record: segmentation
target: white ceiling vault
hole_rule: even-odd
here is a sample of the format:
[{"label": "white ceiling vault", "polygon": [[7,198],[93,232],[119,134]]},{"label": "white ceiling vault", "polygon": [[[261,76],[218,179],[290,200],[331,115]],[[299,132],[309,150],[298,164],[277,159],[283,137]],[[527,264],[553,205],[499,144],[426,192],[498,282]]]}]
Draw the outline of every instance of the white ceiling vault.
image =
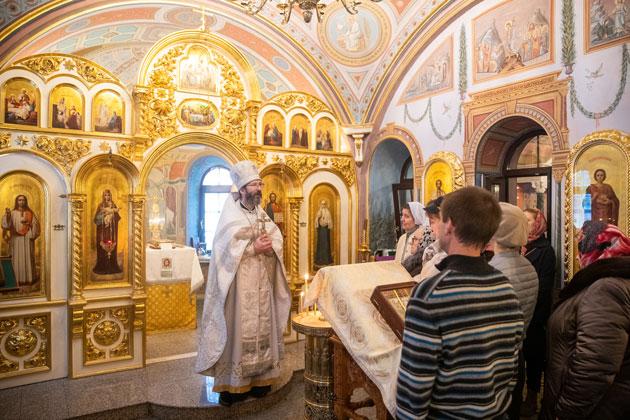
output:
[{"label": "white ceiling vault", "polygon": [[201,25],[201,7],[206,11],[206,30],[222,37],[242,51],[256,72],[263,96],[267,98],[287,90],[303,91],[319,97],[336,111],[344,124],[370,123],[378,120],[405,72],[417,57],[444,26],[481,0],[386,0],[376,3],[366,0],[359,6],[359,14],[350,18],[339,1],[329,1],[321,24],[315,18],[308,24],[303,21],[299,9],[294,10],[290,22],[283,26],[275,0],[269,0],[259,15],[250,16],[235,2],[220,0],[143,1],[137,0],[107,1],[103,0],[67,1],[8,0],[0,13],[0,67],[6,67],[16,60],[33,54],[57,52],[82,56],[94,61],[116,74],[129,89],[135,84],[143,57],[153,44],[170,33],[186,29],[198,29]]}]

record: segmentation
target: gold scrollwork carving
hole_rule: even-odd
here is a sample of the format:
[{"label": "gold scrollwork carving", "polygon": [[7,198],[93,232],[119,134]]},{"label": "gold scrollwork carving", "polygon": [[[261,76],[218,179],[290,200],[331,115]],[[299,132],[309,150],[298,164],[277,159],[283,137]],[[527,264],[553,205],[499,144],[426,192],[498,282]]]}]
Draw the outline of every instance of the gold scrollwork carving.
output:
[{"label": "gold scrollwork carving", "polygon": [[87,140],[75,140],[58,137],[54,138],[42,135],[37,137],[33,149],[37,150],[46,154],[62,166],[68,175],[71,173],[72,168],[78,159],[90,153],[91,145],[91,141]]},{"label": "gold scrollwork carving", "polygon": [[345,181],[348,186],[352,186],[356,181],[356,176],[355,167],[353,159],[349,158],[335,158],[337,157],[331,159],[331,167],[338,171],[343,177]]},{"label": "gold scrollwork carving", "polygon": [[233,143],[239,145],[245,144],[246,140],[245,136],[247,121],[247,115],[245,103],[244,87],[238,72],[229,61],[222,56],[213,52],[212,55],[213,60],[221,67],[222,82],[221,91],[222,98],[221,107],[221,119],[219,129],[219,134]]},{"label": "gold scrollwork carving", "polygon": [[177,58],[184,52],[184,46],[178,46],[171,49],[158,60],[155,65],[153,70],[149,76],[149,88],[139,87],[136,90],[140,106],[140,130],[150,138],[151,143],[159,138],[167,137],[177,132],[176,117],[174,73],[176,68]]},{"label": "gold scrollwork carving", "polygon": [[[114,81],[114,79],[106,72],[101,69],[97,66],[85,60],[78,58],[74,58],[73,61],[78,75],[82,77],[86,81],[93,84],[94,83],[106,81]],[[67,64],[64,65],[68,68]]]},{"label": "gold scrollwork carving", "polygon": [[7,148],[10,146],[11,137],[11,133],[9,132],[0,132],[0,149]]},{"label": "gold scrollwork carving", "polygon": [[56,56],[39,56],[27,59],[19,62],[19,64],[24,66],[36,73],[40,75],[45,77],[52,73],[59,71],[61,65],[64,60],[64,57]]},{"label": "gold scrollwork carving", "polygon": [[66,71],[70,72],[74,71],[79,77],[89,84],[94,84],[100,82],[116,82],[117,80],[114,76],[101,66],[93,62],[82,57],[63,54],[43,54],[16,61],[15,65],[25,67],[41,76],[46,77],[61,70],[62,64]]},{"label": "gold scrollwork carving", "polygon": [[94,329],[93,336],[94,341],[98,344],[103,347],[108,347],[115,343],[119,338],[121,334],[121,330],[119,325],[117,322],[110,320],[106,320],[97,324]]},{"label": "gold scrollwork carving", "polygon": [[4,334],[9,331],[16,327],[18,325],[17,320],[13,319],[3,319],[1,320],[0,321],[0,334]]},{"label": "gold scrollwork carving", "polygon": [[44,367],[48,365],[48,351],[47,347],[48,345],[46,341],[42,341],[40,345],[39,351],[32,357],[24,362],[24,369],[31,369],[40,367]]},{"label": "gold scrollwork carving", "polygon": [[250,149],[250,159],[256,163],[258,167],[263,167],[266,163],[266,155],[264,152],[256,151],[251,151]]},{"label": "gold scrollwork carving", "polygon": [[131,307],[126,306],[111,308],[90,310],[86,312],[84,319],[84,331],[83,338],[84,360],[84,364],[106,362],[122,358],[131,358],[132,354],[131,350],[132,324],[130,316],[131,312]]},{"label": "gold scrollwork carving", "polygon": [[310,95],[302,93],[293,92],[289,93],[283,93],[271,99],[269,103],[275,103],[284,109],[287,110],[296,106],[302,106],[306,108],[311,115],[315,115],[321,112],[330,112],[330,109],[320,100]]},{"label": "gold scrollwork carving", "polygon": [[289,155],[285,157],[285,164],[295,172],[299,177],[303,181],[308,175],[312,171],[319,166],[319,161],[318,157],[310,155]]},{"label": "gold scrollwork carving", "polygon": [[106,359],[106,353],[95,346],[91,340],[87,340],[84,357],[86,362],[92,362]]},{"label": "gold scrollwork carving", "polygon": [[113,358],[119,358],[127,356],[131,353],[130,352],[129,346],[130,346],[129,334],[125,333],[121,342],[120,345],[110,351],[110,357]]},{"label": "gold scrollwork carving", "polygon": [[133,160],[136,151],[136,147],[135,143],[130,142],[126,142],[124,143],[119,143],[117,147],[118,147],[118,153],[128,159]]},{"label": "gold scrollwork carving", "polygon": [[86,328],[86,329],[90,329],[105,316],[105,311],[90,311],[85,318]]},{"label": "gold scrollwork carving", "polygon": [[37,336],[31,329],[21,328],[13,331],[8,335],[5,344],[6,351],[11,355],[17,357],[23,357],[32,352],[36,347],[38,341]]},{"label": "gold scrollwork carving", "polygon": [[31,318],[26,321],[26,325],[30,327],[32,327],[40,333],[40,334],[45,335],[47,334],[47,318],[44,316],[36,316],[32,318]]},{"label": "gold scrollwork carving", "polygon": [[5,377],[30,373],[50,369],[50,354],[49,350],[50,328],[50,314],[36,314],[31,315],[0,319],[0,340],[3,344],[0,350],[0,379]]}]

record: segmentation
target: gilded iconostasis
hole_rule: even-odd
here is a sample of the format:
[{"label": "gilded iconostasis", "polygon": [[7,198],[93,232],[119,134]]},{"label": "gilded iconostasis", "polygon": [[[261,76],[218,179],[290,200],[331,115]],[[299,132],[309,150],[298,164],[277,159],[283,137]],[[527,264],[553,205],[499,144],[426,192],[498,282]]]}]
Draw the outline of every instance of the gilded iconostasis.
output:
[{"label": "gilded iconostasis", "polygon": [[0,11],[0,210],[2,217],[0,264],[0,388],[68,376],[79,377],[144,366],[146,359],[147,300],[146,247],[149,242],[168,241],[193,248],[203,262],[211,256],[216,219],[232,189],[229,170],[236,161],[250,159],[257,163],[264,183],[262,206],[285,238],[283,259],[292,292],[298,297],[304,280],[323,267],[388,256],[401,232],[399,217],[405,202],[427,202],[469,184],[485,187],[502,200],[540,209],[548,216],[550,241],[564,260],[562,278],[569,278],[577,268],[575,234],[586,219],[605,220],[628,232],[630,103],[627,93],[629,0],[539,0],[387,1],[361,3],[356,14],[350,14],[339,4],[328,4],[321,21],[305,22],[299,12],[284,24],[273,3],[251,16],[236,5],[212,0],[168,3],[124,1],[101,6],[90,2],[19,1]]}]

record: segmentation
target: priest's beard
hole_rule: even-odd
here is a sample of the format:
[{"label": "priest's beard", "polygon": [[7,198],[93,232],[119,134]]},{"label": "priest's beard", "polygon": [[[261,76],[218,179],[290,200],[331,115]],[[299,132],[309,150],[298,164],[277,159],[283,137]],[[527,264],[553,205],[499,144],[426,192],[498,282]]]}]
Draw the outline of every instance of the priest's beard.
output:
[{"label": "priest's beard", "polygon": [[258,191],[258,192],[251,193],[249,192],[245,192],[244,200],[243,203],[246,207],[251,208],[253,208],[261,203],[262,197],[262,192]]}]

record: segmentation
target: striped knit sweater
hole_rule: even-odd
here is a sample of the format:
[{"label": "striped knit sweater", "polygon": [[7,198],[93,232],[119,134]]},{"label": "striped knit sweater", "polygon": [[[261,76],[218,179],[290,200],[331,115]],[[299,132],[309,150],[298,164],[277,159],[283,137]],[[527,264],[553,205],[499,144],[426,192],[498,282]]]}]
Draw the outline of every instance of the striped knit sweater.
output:
[{"label": "striped knit sweater", "polygon": [[488,265],[484,258],[453,255],[444,259],[437,267],[442,272],[425,280],[417,286],[407,306],[401,359],[397,385],[397,417],[402,419],[429,418],[453,419],[476,418],[493,418],[505,413],[510,403],[510,394],[514,385],[519,350],[523,334],[523,315],[513,288],[503,274]]}]

